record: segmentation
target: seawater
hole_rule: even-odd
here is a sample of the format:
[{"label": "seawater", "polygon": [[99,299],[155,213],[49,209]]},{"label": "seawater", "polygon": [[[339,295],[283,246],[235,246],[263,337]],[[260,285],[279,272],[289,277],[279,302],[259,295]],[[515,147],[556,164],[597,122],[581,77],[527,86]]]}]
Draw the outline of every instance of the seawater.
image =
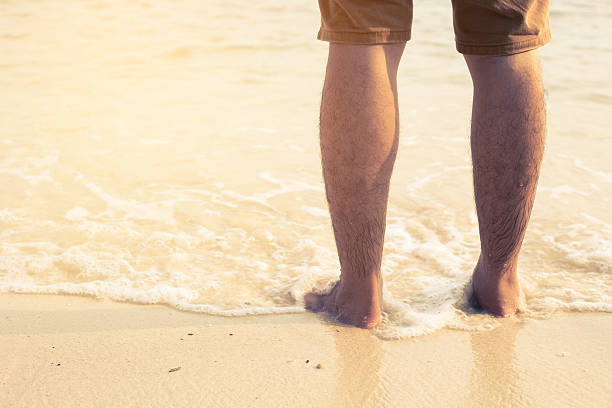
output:
[{"label": "seawater", "polygon": [[[318,139],[318,109],[327,47],[314,39],[319,23],[316,1],[297,0],[281,3],[265,0],[247,6],[237,1],[87,1],[73,2],[2,2],[0,22],[0,292],[73,294],[105,297],[128,302],[164,304],[184,310],[231,316],[270,313],[304,313],[302,295],[313,289],[323,291],[337,278],[339,268],[322,185]],[[408,44],[399,73],[401,124],[400,152],[393,175],[383,264],[385,316],[378,335],[392,338],[420,335],[446,327],[479,330],[498,324],[498,320],[472,310],[466,303],[466,286],[480,249],[473,199],[469,153],[470,82],[462,57],[454,50],[450,4],[416,1],[413,40]],[[541,50],[548,104],[548,142],[536,202],[519,264],[528,307],[522,316],[544,318],[559,311],[612,311],[612,163],[609,159],[612,113],[611,3],[605,2],[554,1],[550,15],[554,41]]]}]

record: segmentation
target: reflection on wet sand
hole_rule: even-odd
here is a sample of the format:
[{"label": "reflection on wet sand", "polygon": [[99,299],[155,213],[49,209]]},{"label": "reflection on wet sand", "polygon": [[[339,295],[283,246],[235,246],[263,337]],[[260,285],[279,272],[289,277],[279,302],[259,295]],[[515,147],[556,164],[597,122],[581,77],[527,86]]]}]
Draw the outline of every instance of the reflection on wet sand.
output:
[{"label": "reflection on wet sand", "polygon": [[515,349],[516,337],[523,324],[514,318],[504,322],[493,330],[486,332],[475,332],[471,334],[471,342],[473,358],[473,367],[470,382],[470,393],[469,400],[475,402],[475,406],[491,407],[530,406],[528,398],[524,395],[521,387],[520,372]]},{"label": "reflection on wet sand", "polygon": [[[368,331],[346,327],[331,326],[332,331],[341,366],[341,371],[332,406],[345,407],[349,406],[362,407],[373,407],[390,406],[390,400],[388,382],[380,372],[382,358],[384,354],[382,347],[382,341]],[[346,330],[355,331],[348,337]]]}]

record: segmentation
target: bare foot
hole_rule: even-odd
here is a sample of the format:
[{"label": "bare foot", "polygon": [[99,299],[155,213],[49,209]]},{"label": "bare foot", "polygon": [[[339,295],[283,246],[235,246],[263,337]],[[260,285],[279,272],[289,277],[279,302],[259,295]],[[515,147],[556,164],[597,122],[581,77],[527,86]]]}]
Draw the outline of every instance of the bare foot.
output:
[{"label": "bare foot", "polygon": [[475,306],[480,308],[495,316],[505,317],[519,312],[522,301],[522,297],[515,263],[504,265],[507,270],[495,271],[488,270],[485,264],[480,257],[472,276],[472,285],[473,293],[470,301]]},{"label": "bare foot", "polygon": [[343,322],[359,327],[369,329],[373,328],[380,322],[381,318],[382,286],[382,279],[376,276],[372,276],[364,279],[354,280],[345,279],[341,278],[328,294],[320,295],[313,293],[306,294],[304,298],[306,308],[314,312],[320,312],[324,311],[330,313]]}]

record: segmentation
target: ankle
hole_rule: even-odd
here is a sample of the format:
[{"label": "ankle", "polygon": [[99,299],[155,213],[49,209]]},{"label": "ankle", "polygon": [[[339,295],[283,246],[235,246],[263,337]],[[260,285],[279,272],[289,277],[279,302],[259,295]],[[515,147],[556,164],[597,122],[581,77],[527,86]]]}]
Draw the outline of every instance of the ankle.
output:
[{"label": "ankle", "polygon": [[368,287],[376,287],[382,282],[380,271],[363,274],[349,273],[341,272],[340,279],[342,286],[347,287],[361,288]]},{"label": "ankle", "polygon": [[382,279],[379,273],[365,275],[363,276],[354,276],[342,274],[340,279],[338,296],[340,301],[345,301],[353,297],[354,297],[357,293],[362,300],[369,300],[370,303],[379,307],[382,300]]},{"label": "ankle", "polygon": [[478,261],[477,269],[483,274],[485,274],[491,278],[499,280],[503,279],[506,280],[513,280],[517,279],[517,268],[518,260],[516,256],[509,259],[505,259],[501,260],[497,259],[491,259],[481,254],[481,255]]},{"label": "ankle", "polygon": [[476,306],[485,310],[489,313],[495,316],[507,316],[516,313],[521,307],[521,292],[516,265],[516,260],[509,262],[484,262],[481,257],[474,271],[472,278],[472,286],[473,292],[471,301]]}]

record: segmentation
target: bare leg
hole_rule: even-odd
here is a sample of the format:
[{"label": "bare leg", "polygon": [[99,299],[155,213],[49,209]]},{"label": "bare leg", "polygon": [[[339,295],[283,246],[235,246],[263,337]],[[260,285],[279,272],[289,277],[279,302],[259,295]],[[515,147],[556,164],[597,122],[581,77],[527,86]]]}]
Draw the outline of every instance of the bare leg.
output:
[{"label": "bare leg", "polygon": [[340,279],[329,295],[321,296],[309,293],[305,298],[306,307],[315,311],[328,311],[350,324],[370,329],[380,321],[382,296],[382,281],[380,270],[385,228],[386,210],[390,178],[398,146],[398,114],[396,80],[397,69],[405,43],[378,45],[356,45],[330,44],[329,54],[321,107],[320,126],[320,138],[323,172],[327,197],[341,268]]},{"label": "bare leg", "polygon": [[481,254],[473,274],[474,300],[484,309],[493,315],[504,316],[515,313],[519,309],[520,293],[517,270],[518,255],[533,205],[545,140],[545,103],[538,52],[534,50],[516,55],[495,57],[483,56],[465,56],[473,80],[474,90],[471,136],[474,188],[481,243]]}]

